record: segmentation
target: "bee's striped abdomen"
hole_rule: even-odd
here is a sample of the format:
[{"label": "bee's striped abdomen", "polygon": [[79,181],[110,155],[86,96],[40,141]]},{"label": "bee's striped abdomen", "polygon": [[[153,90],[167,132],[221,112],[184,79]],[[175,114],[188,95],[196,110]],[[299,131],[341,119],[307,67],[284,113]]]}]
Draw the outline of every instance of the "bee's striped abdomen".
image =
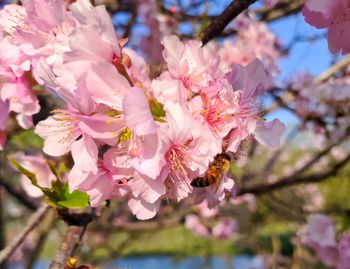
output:
[{"label": "bee's striped abdomen", "polygon": [[210,185],[208,180],[204,177],[198,177],[194,179],[193,179],[191,183],[191,186],[201,188],[206,187]]}]

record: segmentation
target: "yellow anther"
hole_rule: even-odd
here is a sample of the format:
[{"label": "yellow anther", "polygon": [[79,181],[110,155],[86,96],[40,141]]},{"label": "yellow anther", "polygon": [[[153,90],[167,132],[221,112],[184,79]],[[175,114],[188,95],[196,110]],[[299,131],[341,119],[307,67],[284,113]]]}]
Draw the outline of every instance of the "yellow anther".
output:
[{"label": "yellow anther", "polygon": [[126,127],[126,128],[123,129],[120,133],[119,138],[119,142],[127,142],[131,139],[132,133],[130,129]]}]

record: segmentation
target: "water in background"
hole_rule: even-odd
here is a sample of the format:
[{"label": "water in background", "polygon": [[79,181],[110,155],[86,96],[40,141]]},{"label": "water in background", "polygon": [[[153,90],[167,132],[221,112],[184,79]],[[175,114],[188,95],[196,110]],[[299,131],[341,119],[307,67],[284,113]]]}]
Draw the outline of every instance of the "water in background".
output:
[{"label": "water in background", "polygon": [[[183,259],[175,259],[171,257],[163,256],[154,256],[150,257],[131,257],[117,260],[113,262],[104,265],[100,265],[101,269],[176,269],[230,269],[234,268],[243,269],[265,269],[264,262],[264,258],[261,256],[237,256],[232,258],[214,257],[210,257],[206,258],[202,257],[194,257]],[[33,269],[47,269],[50,261],[46,260],[41,260]],[[8,269],[24,269],[20,265],[11,264]]]}]

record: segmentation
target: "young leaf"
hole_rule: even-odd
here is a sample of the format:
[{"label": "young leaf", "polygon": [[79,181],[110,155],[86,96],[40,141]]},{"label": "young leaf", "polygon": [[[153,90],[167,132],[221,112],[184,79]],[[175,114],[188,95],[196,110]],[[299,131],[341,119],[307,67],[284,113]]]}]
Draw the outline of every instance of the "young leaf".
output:
[{"label": "young leaf", "polygon": [[78,209],[84,208],[88,206],[90,197],[85,193],[76,190],[70,193],[68,184],[61,181],[53,163],[49,161],[47,162],[52,172],[56,176],[56,180],[51,182],[51,188],[43,187],[38,184],[37,180],[36,175],[19,164],[17,161],[10,157],[8,159],[15,169],[29,178],[34,186],[38,187],[45,194],[48,199],[48,203],[53,206],[59,208],[71,208]]},{"label": "young leaf", "polygon": [[69,208],[73,208],[77,209],[84,208],[88,206],[89,206],[89,198],[90,198],[87,194],[82,192],[78,190],[76,190],[71,193],[69,193],[69,190],[67,186],[67,191],[66,189],[64,200],[58,201],[58,204],[65,207]]},{"label": "young leaf", "polygon": [[16,160],[11,157],[7,156],[9,157],[7,157],[9,161],[16,170],[17,170],[21,173],[28,177],[28,178],[32,183],[35,186],[41,189],[41,186],[39,186],[37,180],[36,175],[25,168],[19,164]]}]

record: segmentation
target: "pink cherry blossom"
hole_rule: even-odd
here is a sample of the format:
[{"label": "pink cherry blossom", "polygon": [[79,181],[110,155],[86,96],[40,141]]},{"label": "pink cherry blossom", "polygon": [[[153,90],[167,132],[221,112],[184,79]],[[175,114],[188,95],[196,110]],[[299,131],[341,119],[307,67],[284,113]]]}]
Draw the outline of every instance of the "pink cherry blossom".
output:
[{"label": "pink cherry blossom", "polygon": [[124,96],[123,103],[124,119],[127,126],[134,132],[139,136],[151,134],[156,132],[157,127],[151,113],[150,106],[145,94],[141,89],[134,87]]},{"label": "pink cherry blossom", "polygon": [[324,0],[320,1],[314,0],[306,0],[305,5],[302,12],[305,17],[305,21],[314,26],[320,29],[323,28],[328,28],[328,41],[329,49],[332,53],[336,53],[341,52],[342,54],[346,54],[350,52],[350,44],[349,40],[350,34],[350,2],[347,0]]},{"label": "pink cherry blossom", "polygon": [[333,225],[330,219],[324,215],[319,214],[313,215],[309,217],[308,224],[305,228],[304,232],[301,234],[303,235],[302,240],[307,244],[311,246],[319,245],[320,246],[334,246],[336,242],[335,241],[335,233]]},{"label": "pink cherry blossom", "polygon": [[84,134],[103,140],[109,140],[117,137],[119,132],[123,126],[121,120],[97,113],[92,116],[86,116],[71,110],[56,110],[53,116],[51,116],[45,120],[38,123],[36,127],[35,132],[44,139],[44,152],[52,156],[60,156],[66,154],[71,150],[73,145],[80,136]]},{"label": "pink cherry blossom", "polygon": [[236,21],[236,27],[238,32],[234,42],[228,39],[224,41],[223,45],[215,49],[219,51],[220,57],[223,64],[223,68],[229,71],[234,64],[240,64],[245,66],[256,58],[257,58],[263,62],[269,75],[275,76],[279,74],[278,60],[282,57],[281,53],[279,49],[280,43],[275,34],[269,29],[267,24],[258,20],[257,18],[240,15]]},{"label": "pink cherry blossom", "polygon": [[[92,206],[97,207],[101,206],[105,200],[126,195],[129,189],[123,180],[125,177],[118,176],[118,167],[114,166],[113,161],[114,150],[112,148],[104,154],[103,161],[98,161],[96,170],[86,169],[81,164],[77,163],[74,165],[69,175],[68,174],[69,187],[71,191],[77,189],[86,192],[90,197],[90,202]],[[86,152],[86,159],[95,160],[92,152]]]},{"label": "pink cherry blossom", "polygon": [[338,248],[340,259],[338,263],[338,267],[339,269],[343,269],[350,268],[350,234],[344,234],[341,238],[338,244]]},{"label": "pink cherry blossom", "polygon": [[234,220],[226,218],[227,219],[222,219],[214,226],[212,230],[213,236],[219,239],[228,239],[237,229],[237,224]]},{"label": "pink cherry blossom", "polygon": [[349,255],[350,251],[350,235],[345,233],[337,243],[335,237],[335,231],[333,225],[331,221],[327,216],[321,214],[317,214],[309,217],[308,224],[299,232],[302,242],[306,245],[314,249],[318,258],[319,258],[321,262],[328,266],[334,267],[338,269],[346,269],[350,268],[350,259]]},{"label": "pink cherry blossom", "polygon": [[211,132],[204,125],[192,120],[188,110],[179,104],[170,102],[166,106],[166,118],[169,125],[165,131],[163,128],[165,143],[167,147],[165,154],[166,165],[164,169],[168,171],[169,175],[166,179],[165,183],[167,187],[167,195],[171,198],[177,199],[178,201],[188,196],[192,189],[190,183],[195,176],[205,172],[209,163],[220,150],[216,143],[215,139]]},{"label": "pink cherry blossom", "polygon": [[209,230],[202,224],[197,216],[193,214],[191,214],[186,216],[185,223],[186,228],[190,230],[195,234],[199,235],[200,236],[209,236],[210,234]]},{"label": "pink cherry blossom", "polygon": [[280,146],[281,142],[280,138],[283,133],[285,129],[285,126],[278,120],[276,119],[270,122],[265,122],[261,124],[258,124],[254,133],[254,136],[256,140],[260,143],[264,145],[267,145],[274,148]]},{"label": "pink cherry blossom", "polygon": [[162,195],[164,195],[166,190],[163,182],[159,179],[154,179],[147,177],[149,176],[142,175],[133,168],[133,162],[116,147],[109,149],[104,155],[105,166],[108,170],[113,171],[113,177],[121,182],[124,182],[130,190],[130,197],[128,201],[128,205],[132,213],[139,219],[148,219],[154,217],[158,210],[161,200]]},{"label": "pink cherry blossom", "polygon": [[204,200],[204,201],[196,206],[196,207],[198,210],[200,215],[204,218],[211,218],[217,215],[219,211],[218,208],[210,208],[209,209],[207,200]]},{"label": "pink cherry blossom", "polygon": [[163,39],[162,43],[164,47],[163,56],[168,67],[170,78],[181,81],[183,87],[190,91],[199,92],[202,88],[209,87],[212,79],[212,74],[210,71],[210,65],[215,65],[216,59],[212,59],[210,56],[205,50],[201,48],[201,42],[192,40],[185,43],[181,42],[176,36],[168,36]]},{"label": "pink cherry blossom", "polygon": [[[117,38],[112,21],[104,6],[92,6],[89,0],[66,1],[52,0],[23,0],[23,7],[10,5],[0,12],[0,80],[0,148],[4,147],[6,123],[10,112],[14,111],[19,125],[26,129],[33,125],[32,115],[38,112],[40,108],[33,86],[38,86],[44,92],[60,98],[61,107],[52,111],[52,115],[36,124],[35,132],[45,140],[43,150],[46,154],[57,157],[70,153],[73,161],[72,168],[67,177],[70,190],[79,190],[88,193],[92,207],[101,207],[106,199],[126,199],[131,212],[139,219],[149,219],[156,215],[163,199],[179,201],[186,199],[206,206],[206,212],[199,206],[203,215],[215,215],[217,206],[224,201],[226,194],[234,192],[234,181],[226,174],[216,187],[194,188],[190,184],[195,177],[204,176],[214,157],[223,152],[240,153],[243,144],[254,139],[263,144],[273,147],[279,146],[284,127],[279,121],[264,122],[260,115],[260,96],[272,86],[271,77],[273,67],[266,70],[262,63],[273,66],[279,55],[276,51],[277,39],[262,24],[254,31],[253,22],[247,19],[238,24],[245,32],[237,36],[238,47],[245,48],[249,39],[256,40],[256,48],[249,47],[239,61],[225,59],[225,53],[218,53],[215,45],[203,46],[200,41],[192,40],[182,41],[172,34],[172,20],[164,20],[165,16],[157,13],[156,1],[148,1],[140,5],[140,13],[150,29],[161,26],[150,40],[154,45],[146,63],[134,50],[123,48],[129,40]],[[227,237],[233,232],[233,222],[223,220],[213,230],[213,234],[221,238]],[[161,54],[165,61],[161,71],[154,69],[149,58],[159,63]],[[188,221],[189,227],[200,220],[192,217]],[[209,235],[209,230],[203,226],[199,233]],[[152,58],[155,49],[158,57]],[[179,12],[174,7],[169,12]],[[255,59],[254,53],[262,60]],[[160,44],[164,49],[162,54]]]},{"label": "pink cherry blossom", "polygon": [[[235,124],[236,128],[232,129],[228,137],[228,151],[236,152],[241,142],[246,139],[256,131],[261,120],[258,114],[257,98],[271,85],[271,81],[260,61],[256,59],[245,67],[239,65],[235,65],[232,70],[227,76],[227,78],[233,88],[239,95],[239,99],[238,103],[239,109],[235,116]],[[269,127],[271,131],[275,128],[276,137],[274,141],[270,141],[270,145],[272,142],[274,145],[278,144],[279,139],[284,129],[282,125],[278,122],[274,122],[274,124]],[[250,78],[254,77],[254,79]]]}]

